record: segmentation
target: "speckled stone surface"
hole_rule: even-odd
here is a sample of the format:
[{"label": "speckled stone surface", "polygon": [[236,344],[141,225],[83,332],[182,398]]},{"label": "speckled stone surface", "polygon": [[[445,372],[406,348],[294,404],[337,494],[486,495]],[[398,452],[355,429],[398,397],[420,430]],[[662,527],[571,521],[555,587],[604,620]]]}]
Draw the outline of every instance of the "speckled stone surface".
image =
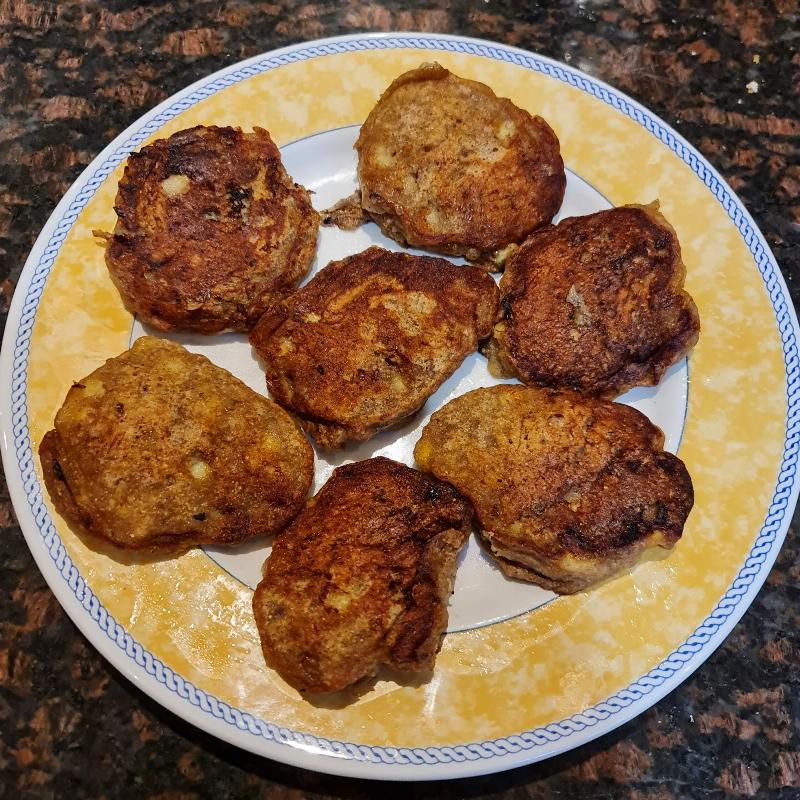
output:
[{"label": "speckled stone surface", "polygon": [[[60,196],[100,149],[144,111],[197,78],[240,59],[293,42],[352,31],[419,30],[468,34],[521,46],[567,62],[628,92],[671,123],[704,153],[740,195],[771,244],[797,304],[800,293],[800,15],[797,0],[715,0],[705,3],[670,0],[563,0],[557,3],[468,2],[225,2],[43,2],[0,0],[0,309],[3,319],[26,255]],[[141,798],[175,800],[204,797],[327,798],[408,797],[411,788],[325,777],[250,756],[200,733],[156,705],[112,669],[81,636],[62,611],[35,566],[19,532],[4,483],[0,493],[0,798]],[[784,548],[761,594],[723,646],[686,683],[642,716],[586,747],[547,762],[495,776],[413,787],[417,797],[610,798],[661,800],[740,797],[800,798],[800,564],[796,517]]]}]

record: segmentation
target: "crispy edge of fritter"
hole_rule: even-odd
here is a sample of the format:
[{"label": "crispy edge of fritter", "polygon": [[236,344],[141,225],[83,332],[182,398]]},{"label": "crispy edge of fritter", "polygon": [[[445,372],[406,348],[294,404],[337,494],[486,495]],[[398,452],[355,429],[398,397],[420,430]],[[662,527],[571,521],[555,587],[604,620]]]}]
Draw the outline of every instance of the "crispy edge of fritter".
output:
[{"label": "crispy edge of fritter", "polygon": [[[558,137],[545,119],[515,105],[510,99],[498,96],[491,87],[481,82],[461,77],[436,62],[422,64],[397,76],[381,95],[361,129],[354,147],[359,153],[358,180],[360,191],[341,201],[322,215],[330,220],[326,224],[339,224],[338,220],[355,228],[359,223],[353,203],[360,203],[363,216],[361,221],[373,220],[381,229],[384,235],[405,247],[419,247],[449,256],[463,256],[474,265],[487,271],[502,271],[506,260],[520,242],[532,231],[552,219],[562,204],[566,186],[566,177]],[[361,152],[367,136],[366,130],[371,114],[400,87],[408,83],[444,80],[451,76],[469,87],[476,93],[497,103],[518,122],[522,119],[529,125],[537,128],[539,135],[549,139],[550,148],[555,154],[553,162],[560,165],[560,171],[549,178],[554,185],[540,194],[550,202],[543,202],[542,220],[531,225],[517,236],[499,237],[488,248],[477,242],[477,234],[473,234],[470,241],[460,242],[447,241],[452,237],[445,234],[433,235],[422,232],[401,206],[392,202],[374,186],[367,189],[368,202],[364,196],[364,180]]]},{"label": "crispy edge of fritter", "polygon": [[547,566],[539,564],[540,570],[532,566],[535,559],[529,558],[529,564],[514,560],[503,555],[494,548],[490,536],[482,531],[480,539],[505,575],[514,579],[534,584],[560,595],[575,594],[594,587],[606,580],[613,579],[623,572],[635,566],[646,552],[656,547],[667,550],[672,549],[681,536],[673,536],[661,531],[654,531],[647,537],[623,553],[618,553],[613,562],[613,567],[602,566],[595,569],[595,563],[587,560],[579,574],[554,576],[547,573]]},{"label": "crispy edge of fritter", "polygon": [[510,256],[509,267],[500,281],[502,318],[496,323],[494,335],[481,348],[481,352],[487,357],[490,374],[497,378],[516,378],[527,385],[572,390],[606,399],[612,399],[635,387],[655,386],[659,384],[665,372],[682,358],[689,355],[699,340],[701,329],[699,314],[695,301],[684,287],[687,269],[682,257],[680,245],[675,229],[659,210],[659,200],[646,204],[628,204],[616,208],[633,208],[641,210],[654,224],[667,230],[674,249],[675,269],[668,289],[681,301],[682,307],[691,319],[691,324],[682,329],[679,336],[667,339],[646,362],[633,362],[601,382],[595,391],[580,387],[532,381],[515,362],[511,354],[506,329],[513,310],[507,300],[507,293],[513,289],[508,285],[514,280],[513,269],[513,259],[525,245],[534,242],[536,236],[551,231],[559,226],[554,225],[535,231],[521,247]]},{"label": "crispy edge of fritter", "polygon": [[51,429],[43,437],[39,446],[39,456],[43,474],[43,478],[50,497],[57,511],[68,523],[70,527],[81,533],[91,534],[91,519],[80,510],[70,489],[58,460],[58,452],[57,435],[55,429]]},{"label": "crispy edge of fritter", "polygon": [[[178,556],[200,543],[192,536],[171,536],[157,537],[140,546],[122,545],[94,528],[91,516],[82,510],[78,505],[60,466],[58,459],[57,433],[53,428],[44,435],[39,447],[39,455],[45,487],[56,511],[65,521],[71,530],[92,550],[101,551],[124,558],[130,553],[157,554],[164,556]],[[207,544],[226,544],[213,540]]]},{"label": "crispy edge of fritter", "polygon": [[414,587],[423,586],[429,590],[428,603],[418,602],[404,613],[402,625],[394,626],[386,639],[391,656],[385,665],[402,672],[420,672],[432,670],[444,639],[449,618],[449,599],[453,592],[456,577],[458,557],[468,538],[472,513],[470,509],[465,527],[443,529],[424,550],[417,571]]},{"label": "crispy edge of fritter", "polygon": [[320,449],[327,451],[336,451],[349,444],[357,444],[365,442],[380,433],[399,429],[413,419],[428,399],[427,397],[409,414],[393,420],[384,424],[376,425],[356,434],[353,429],[334,422],[317,420],[293,411],[303,429],[309,434]]},{"label": "crispy edge of fritter", "polygon": [[[332,676],[313,674],[283,653],[274,652],[267,631],[271,626],[262,597],[269,589],[272,577],[270,567],[272,555],[264,562],[262,579],[255,589],[252,604],[265,662],[279,673],[286,682],[304,694],[321,695],[337,692],[374,675],[382,665],[403,672],[424,672],[432,669],[446,632],[449,599],[454,585],[458,555],[468,538],[473,514],[472,506],[451,484],[385,457],[380,456],[338,467],[315,497],[308,501],[306,507],[278,537],[274,547],[280,547],[283,539],[292,536],[296,527],[304,525],[308,516],[313,518],[318,501],[327,502],[329,493],[334,492],[337,498],[344,494],[349,502],[352,490],[336,483],[357,480],[366,483],[380,471],[386,472],[390,478],[407,483],[413,481],[421,488],[426,486],[448,494],[444,502],[460,504],[461,528],[443,528],[430,537],[422,549],[414,577],[406,591],[407,603],[403,611],[386,631],[382,644],[359,662],[350,662],[347,669]],[[419,587],[426,590],[423,598],[412,590]],[[318,627],[312,622],[313,637],[318,636]],[[381,599],[389,603],[389,595]]]}]

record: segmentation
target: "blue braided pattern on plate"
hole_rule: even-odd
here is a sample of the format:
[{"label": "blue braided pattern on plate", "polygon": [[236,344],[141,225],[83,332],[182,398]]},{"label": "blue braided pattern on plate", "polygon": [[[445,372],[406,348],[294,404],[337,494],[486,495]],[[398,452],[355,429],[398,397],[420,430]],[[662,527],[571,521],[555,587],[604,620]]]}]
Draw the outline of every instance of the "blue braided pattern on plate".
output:
[{"label": "blue braided pattern on plate", "polygon": [[[72,592],[101,630],[145,672],[186,702],[240,730],[282,744],[299,746],[332,756],[383,764],[432,765],[496,758],[543,746],[591,727],[639,701],[687,665],[727,620],[762,569],[785,515],[795,481],[800,425],[800,375],[797,348],[791,315],[776,275],[777,269],[739,204],[698,155],[657,120],[615,92],[564,66],[488,44],[411,36],[341,41],[312,46],[264,59],[205,83],[154,116],[103,161],[79,190],[50,237],[29,285],[16,337],[12,373],[12,425],[14,445],[28,503],[48,552]],[[688,165],[723,207],[749,247],[773,307],[784,354],[787,384],[787,420],[784,448],[777,484],[763,526],[740,571],[718,604],[693,634],[657,666],[629,686],[596,705],[570,717],[530,731],[490,741],[445,747],[385,748],[331,740],[277,726],[224,703],[182,678],[136,642],[99,602],[70,559],[47,512],[34,468],[28,430],[26,376],[32,327],[42,290],[60,247],[84,206],[107,176],[139,144],[168,120],[218,91],[254,75],[294,62],[340,53],[394,48],[414,48],[473,54],[513,64],[547,75],[594,96],[639,123]]]}]

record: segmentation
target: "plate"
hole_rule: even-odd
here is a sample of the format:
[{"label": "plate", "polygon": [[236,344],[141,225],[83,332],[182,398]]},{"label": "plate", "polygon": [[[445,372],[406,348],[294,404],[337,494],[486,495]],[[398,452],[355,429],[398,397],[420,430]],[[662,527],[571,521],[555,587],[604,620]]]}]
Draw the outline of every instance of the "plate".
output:
[{"label": "plate", "polygon": [[[43,230],[24,269],[10,310],[1,358],[3,459],[14,507],[36,562],[67,613],[100,652],[148,695],[196,726],[246,749],[283,762],[330,773],[391,780],[445,779],[503,770],[564,752],[621,725],[677,686],[718,646],[753,599],[777,554],[797,498],[798,384],[797,321],[777,266],[760,232],[735,195],[697,151],[650,112],[617,91],[567,66],[518,49],[461,37],[414,34],[348,36],[295,46],[244,61],[196,83],[148,113],[107,147],[70,189]],[[677,548],[585,593],[564,598],[503,577],[473,539],[461,557],[446,638],[431,680],[416,685],[383,675],[368,692],[320,706],[305,701],[263,663],[249,601],[269,544],[258,540],[235,552],[198,548],[175,560],[119,559],[88,549],[59,518],[43,492],[36,450],[71,384],[148,331],[124,310],[91,232],[114,227],[113,200],[125,157],[147,141],[196,124],[260,125],[271,131],[291,176],[312,190],[315,207],[323,209],[355,188],[354,142],[359,125],[393,76],[432,59],[465,77],[477,79],[551,122],[560,139],[569,179],[561,217],[654,198],[678,232],[687,266],[687,287],[699,306],[703,331],[691,358],[674,366],[657,389],[636,389],[622,397],[665,429],[668,449],[680,453],[695,481],[696,504]],[[411,450],[432,410],[472,387],[494,383],[481,356],[471,355],[408,425],[331,457],[317,457],[316,487],[341,463],[382,454],[413,464]],[[263,394],[264,378],[243,336],[170,336],[223,366]],[[313,269],[375,243],[398,250],[371,224],[351,232],[323,228]]]}]

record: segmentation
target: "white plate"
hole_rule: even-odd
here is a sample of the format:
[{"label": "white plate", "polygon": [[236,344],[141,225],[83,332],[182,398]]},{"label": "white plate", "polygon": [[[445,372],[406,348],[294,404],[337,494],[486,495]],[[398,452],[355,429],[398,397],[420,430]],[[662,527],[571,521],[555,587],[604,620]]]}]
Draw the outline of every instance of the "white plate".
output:
[{"label": "white plate", "polygon": [[[798,495],[795,477],[797,419],[787,415],[783,452],[775,467],[773,501],[764,508],[762,529],[748,532],[752,544],[743,565],[727,564],[733,579],[707,618],[688,630],[681,646],[660,654],[645,675],[620,683],[612,695],[528,730],[516,729],[489,739],[473,739],[467,728],[463,739],[443,743],[423,739],[404,746],[334,737],[318,730],[297,730],[261,718],[206,691],[197,675],[188,680],[161,661],[108,614],[69,555],[43,503],[28,428],[30,395],[28,383],[31,332],[42,290],[61,245],[85,205],[111,170],[147,137],[180,112],[221,91],[286,64],[314,63],[343,54],[365,52],[388,58],[398,51],[417,49],[497,61],[545,75],[572,88],[597,98],[627,123],[632,120],[663,143],[665,156],[683,162],[710,191],[707,203],[721,203],[749,249],[774,311],[774,324],[784,348],[787,408],[795,408],[799,398],[796,350],[797,322],[783,281],[763,238],[738,200],[705,160],[670,128],[629,98],[573,69],[517,49],[461,37],[407,34],[344,37],[290,47],[234,65],[189,87],[144,116],[103,151],[69,190],[40,235],[22,274],[8,317],[0,371],[9,390],[2,397],[3,459],[10,491],[21,525],[38,565],[63,606],[84,634],[113,665],[149,695],[195,725],[243,748],[292,764],[337,774],[397,780],[452,778],[506,769],[566,751],[610,730],[646,709],[688,676],[718,646],[755,596],[776,556]],[[450,615],[450,631],[454,636],[516,618],[549,602],[553,594],[504,578],[472,540],[461,559]],[[315,192],[314,205],[322,209],[354,189],[355,160],[352,148],[357,125],[334,126],[283,146],[282,155],[289,174]],[[381,453],[412,464],[411,449],[431,412],[446,400],[476,386],[492,384],[483,359],[475,354],[444,384],[415,419],[398,432],[386,433],[335,458],[317,458],[316,487],[339,464]],[[689,384],[685,360],[671,369],[658,389],[638,389],[621,398],[642,410],[666,431],[668,450],[678,451],[687,419]],[[179,335],[172,337],[233,372],[258,391],[264,391],[262,374],[244,338],[232,335],[209,338]],[[352,233],[323,228],[315,268],[374,244],[399,249],[370,224]],[[207,547],[206,554],[244,586],[253,587],[268,547],[262,541],[233,553]],[[569,172],[566,198],[559,217],[589,213],[611,206],[611,202],[579,175]],[[436,701],[437,676],[423,692]],[[131,340],[145,331],[137,324],[131,324]],[[703,374],[701,390],[716,377]]]}]

